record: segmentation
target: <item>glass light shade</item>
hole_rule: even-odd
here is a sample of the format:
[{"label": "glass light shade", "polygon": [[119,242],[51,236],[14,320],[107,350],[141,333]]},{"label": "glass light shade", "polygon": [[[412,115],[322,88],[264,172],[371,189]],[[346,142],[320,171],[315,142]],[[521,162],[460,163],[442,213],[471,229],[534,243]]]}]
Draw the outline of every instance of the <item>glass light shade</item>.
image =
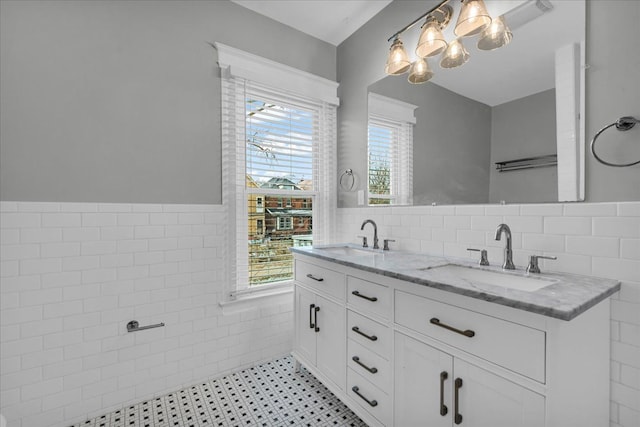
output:
[{"label": "glass light shade", "polygon": [[421,33],[419,39],[415,53],[421,58],[434,56],[439,54],[447,47],[447,43],[444,37],[437,21],[433,18],[429,18],[422,27]]},{"label": "glass light shade", "polygon": [[454,68],[462,65],[467,62],[469,58],[469,54],[459,39],[455,39],[454,41],[450,42],[447,48],[443,54],[440,62],[440,66],[444,68]]},{"label": "glass light shade", "polygon": [[513,36],[513,35],[502,15],[492,21],[491,25],[484,30],[480,36],[477,45],[478,48],[482,50],[493,50],[506,45],[511,41]]},{"label": "glass light shade", "polygon": [[481,32],[491,24],[491,19],[482,0],[463,0],[462,7],[454,31],[455,35],[461,37],[472,36]]},{"label": "glass light shade", "polygon": [[385,67],[385,73],[391,75],[399,75],[405,73],[409,68],[411,64],[409,60],[408,55],[405,49],[401,40],[397,38],[393,41]]},{"label": "glass light shade", "polygon": [[412,62],[409,72],[408,81],[413,84],[418,84],[425,83],[433,77],[434,73],[430,68],[426,60],[419,58],[413,63]]}]

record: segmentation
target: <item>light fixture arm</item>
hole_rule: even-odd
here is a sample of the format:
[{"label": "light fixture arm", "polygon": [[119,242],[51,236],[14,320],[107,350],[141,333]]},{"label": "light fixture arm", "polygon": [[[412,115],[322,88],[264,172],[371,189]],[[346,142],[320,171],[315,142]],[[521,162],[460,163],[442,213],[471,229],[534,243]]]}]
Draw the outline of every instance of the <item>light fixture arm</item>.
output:
[{"label": "light fixture arm", "polygon": [[417,23],[426,17],[439,9],[449,2],[451,0],[444,0],[436,6],[432,8],[422,15],[401,29],[393,34],[392,36],[388,38],[388,42],[392,41],[404,32],[411,28]]}]

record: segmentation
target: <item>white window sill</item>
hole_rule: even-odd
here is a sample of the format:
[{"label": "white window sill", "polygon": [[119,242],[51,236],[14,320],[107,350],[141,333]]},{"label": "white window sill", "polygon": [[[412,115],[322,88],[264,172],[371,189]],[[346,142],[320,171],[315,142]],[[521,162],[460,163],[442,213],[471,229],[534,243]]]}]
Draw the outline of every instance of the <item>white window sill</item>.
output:
[{"label": "white window sill", "polygon": [[223,315],[229,315],[251,310],[269,305],[291,302],[293,304],[292,296],[293,290],[293,281],[284,285],[273,288],[266,287],[265,289],[259,289],[238,294],[235,299],[226,301],[219,302]]}]

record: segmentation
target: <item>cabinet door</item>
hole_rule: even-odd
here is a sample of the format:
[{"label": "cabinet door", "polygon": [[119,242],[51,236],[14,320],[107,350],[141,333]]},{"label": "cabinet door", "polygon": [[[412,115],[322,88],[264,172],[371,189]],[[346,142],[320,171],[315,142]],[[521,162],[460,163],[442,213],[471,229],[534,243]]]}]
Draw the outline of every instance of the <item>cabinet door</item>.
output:
[{"label": "cabinet door", "polygon": [[340,389],[344,389],[346,378],[346,353],[345,308],[342,306],[316,295],[316,306],[320,309],[316,314],[318,332],[316,342],[316,364],[317,368],[340,387]]},{"label": "cabinet door", "polygon": [[315,329],[310,326],[314,323],[315,294],[296,285],[295,290],[295,351],[311,363],[316,364],[316,334]]},{"label": "cabinet door", "polygon": [[[455,379],[462,379],[462,384],[458,391],[459,407],[459,413],[462,417],[461,424],[468,427],[545,427],[545,402],[544,397],[496,375],[456,358],[455,363]],[[452,412],[456,409],[452,407]]]},{"label": "cabinet door", "polygon": [[395,333],[395,408],[394,425],[406,427],[438,427],[451,426],[453,409],[452,405],[453,359],[450,355],[402,334]]}]

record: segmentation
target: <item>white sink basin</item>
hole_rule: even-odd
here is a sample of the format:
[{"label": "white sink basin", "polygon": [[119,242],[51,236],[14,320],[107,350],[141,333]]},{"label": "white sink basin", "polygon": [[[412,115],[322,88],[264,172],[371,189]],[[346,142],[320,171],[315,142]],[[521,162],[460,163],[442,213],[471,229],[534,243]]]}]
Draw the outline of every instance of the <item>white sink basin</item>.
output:
[{"label": "white sink basin", "polygon": [[516,273],[489,271],[470,267],[452,264],[447,264],[442,266],[425,269],[459,278],[473,283],[490,285],[530,292],[533,292],[557,282],[557,280],[544,278],[540,277],[520,275]]},{"label": "white sink basin", "polygon": [[329,253],[329,254],[347,256],[374,256],[380,254],[371,250],[354,248],[349,246],[334,246],[332,247],[318,247],[313,249],[317,250]]}]

